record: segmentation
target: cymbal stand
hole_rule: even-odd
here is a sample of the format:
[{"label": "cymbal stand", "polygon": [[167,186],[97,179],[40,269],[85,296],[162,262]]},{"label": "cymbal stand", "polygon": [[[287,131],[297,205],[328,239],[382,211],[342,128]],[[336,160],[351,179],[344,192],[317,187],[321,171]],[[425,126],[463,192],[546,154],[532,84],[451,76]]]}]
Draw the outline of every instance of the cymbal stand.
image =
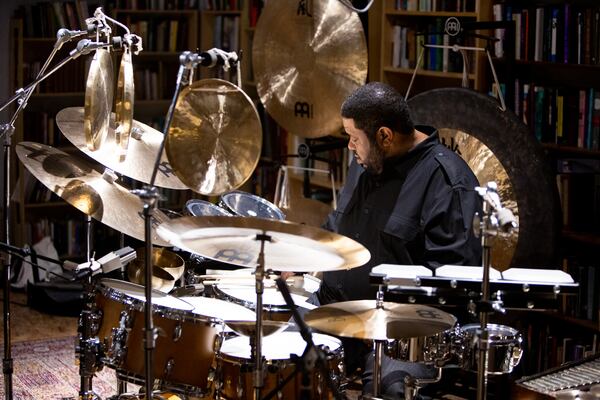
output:
[{"label": "cymbal stand", "polygon": [[495,182],[488,182],[486,186],[474,188],[483,199],[483,211],[481,216],[476,214],[473,223],[474,234],[481,238],[482,248],[482,266],[483,272],[481,301],[478,306],[481,325],[480,332],[477,338],[478,354],[477,387],[477,400],[485,400],[487,388],[487,375],[489,344],[488,315],[495,310],[503,311],[501,304],[490,301],[490,269],[491,253],[488,241],[489,236],[507,235],[517,227],[516,218],[509,209],[502,207]]},{"label": "cymbal stand", "polygon": [[152,304],[152,255],[152,217],[160,196],[155,184],[156,178],[169,130],[173,117],[176,103],[182,88],[190,83],[194,69],[198,64],[200,60],[197,54],[187,51],[181,54],[179,58],[180,64],[176,81],[176,87],[165,121],[163,129],[163,138],[157,154],[150,183],[141,189],[132,190],[132,193],[138,195],[144,204],[143,209],[145,240],[145,322],[145,335],[144,339],[145,353],[145,391],[147,400],[153,394],[153,370],[154,362],[153,357],[157,333],[153,325]]},{"label": "cymbal stand", "polygon": [[[89,41],[80,41],[76,49],[70,52],[69,56],[62,60],[48,72],[46,72],[50,63],[59,49],[71,38],[64,34],[66,30],[59,30],[57,34],[57,40],[50,55],[40,70],[35,80],[25,87],[20,89],[0,107],[0,112],[15,101],[19,104],[9,122],[0,126],[0,135],[4,138],[3,151],[4,160],[3,177],[4,200],[3,205],[4,218],[3,231],[5,242],[10,245],[11,240],[10,229],[11,165],[11,156],[12,138],[15,128],[15,122],[27,105],[28,100],[38,84],[51,75],[67,63],[83,54],[88,54],[91,50],[88,45]],[[13,371],[13,363],[11,349],[10,302],[11,255],[7,253],[4,261],[3,276],[3,292],[4,296],[3,307],[4,343],[3,369],[6,399],[12,399],[13,395],[12,375]]]},{"label": "cymbal stand", "polygon": [[260,240],[260,249],[255,275],[256,306],[255,310],[256,314],[255,337],[250,339],[251,347],[251,354],[254,360],[254,374],[253,376],[254,400],[260,400],[260,392],[263,386],[264,380],[264,375],[262,355],[262,315],[263,311],[262,302],[262,297],[264,290],[264,245],[266,241],[270,242],[272,238],[264,232],[261,234],[257,234],[255,240]]}]

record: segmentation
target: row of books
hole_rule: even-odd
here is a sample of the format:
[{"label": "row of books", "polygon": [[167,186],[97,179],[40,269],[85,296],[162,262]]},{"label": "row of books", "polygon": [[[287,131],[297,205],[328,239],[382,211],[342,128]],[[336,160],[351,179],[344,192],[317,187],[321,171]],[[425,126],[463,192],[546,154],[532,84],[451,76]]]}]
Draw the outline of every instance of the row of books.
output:
[{"label": "row of books", "polygon": [[61,133],[55,122],[55,113],[41,112],[34,118],[24,118],[24,140],[37,142],[55,147],[66,146],[70,142]]},{"label": "row of books", "polygon": [[567,268],[569,272],[579,284],[578,294],[574,296],[565,296],[561,309],[562,313],[569,316],[580,319],[594,321],[599,321],[600,281],[600,268],[596,265],[581,265],[568,260]]},{"label": "row of books", "polygon": [[161,17],[133,21],[129,15],[124,18],[124,24],[130,28],[131,32],[141,36],[144,51],[157,52],[173,52],[186,50],[190,50],[188,45],[189,31],[188,23],[186,18],[174,19]]},{"label": "row of books", "polygon": [[51,219],[43,218],[27,224],[25,231],[25,237],[26,243],[36,243],[42,238],[46,236],[50,236],[60,258],[80,258],[85,257],[86,245],[86,237],[85,224],[82,217],[79,219],[72,218]]},{"label": "row of books", "polygon": [[529,128],[539,141],[593,150],[600,150],[600,91],[594,88],[584,89],[546,87],[516,79],[514,83],[514,99],[507,99],[507,103]]},{"label": "row of books", "polygon": [[32,4],[23,5],[17,11],[17,16],[23,18],[24,37],[55,37],[58,29],[64,28],[77,30],[83,28],[85,20],[90,16],[90,6],[87,0],[77,0],[75,1],[49,1]]},{"label": "row of books", "polygon": [[248,0],[249,2],[248,16],[249,26],[251,27],[255,27],[257,23],[259,17],[261,13],[264,6],[264,0]]},{"label": "row of books", "polygon": [[[542,7],[534,7],[528,8],[507,4],[495,4],[493,8],[494,20],[515,21],[515,42],[495,45],[495,55],[502,58],[508,46],[513,46],[516,60],[543,62],[549,62],[596,65],[600,63],[600,7],[577,6],[565,1],[565,4]],[[498,30],[495,35],[503,41],[506,37],[505,30]]]},{"label": "row of books", "polygon": [[188,10],[211,11],[237,11],[243,8],[243,0],[118,0],[110,2],[112,8],[131,10],[158,10],[162,11],[169,10]]},{"label": "row of books", "polygon": [[157,71],[147,68],[143,68],[134,70],[135,94],[135,100],[158,100],[163,98],[160,92],[159,75]]},{"label": "row of books", "polygon": [[[591,232],[600,233],[600,169],[597,164],[595,168],[588,168],[578,172],[564,172],[560,171],[556,176],[557,185],[562,212],[563,224],[565,228],[580,232]],[[584,165],[588,162],[597,162],[597,160],[578,159],[578,160],[568,160],[569,165]],[[561,160],[562,164],[566,160]]]},{"label": "row of books", "polygon": [[395,0],[395,7],[397,10],[433,12],[438,11],[461,12],[475,12],[475,0]]},{"label": "row of books", "polygon": [[[64,93],[83,92],[85,89],[85,77],[87,76],[88,66],[92,59],[91,57],[81,57],[66,64],[36,86],[34,93]],[[23,62],[23,83],[27,85],[33,82],[38,75],[45,60],[43,61]],[[73,77],[83,77],[77,80]]]},{"label": "row of books", "polygon": [[[444,35],[436,33],[431,35],[427,32],[442,32],[437,29],[444,20],[438,17],[435,24],[429,25],[425,31],[419,31],[410,26],[392,25],[392,66],[398,68],[415,68],[421,52],[423,52],[423,59],[421,63],[420,68],[432,71],[449,72],[461,72],[464,64],[461,53],[453,51],[448,48],[441,48],[423,47],[426,45],[441,45],[450,46],[455,44],[455,40],[448,35]],[[467,59],[472,60],[473,56],[467,52]]]},{"label": "row of books", "polygon": [[214,18],[213,37],[213,46],[222,50],[239,52],[240,48],[240,44],[239,40],[240,36],[240,16],[217,16]]}]

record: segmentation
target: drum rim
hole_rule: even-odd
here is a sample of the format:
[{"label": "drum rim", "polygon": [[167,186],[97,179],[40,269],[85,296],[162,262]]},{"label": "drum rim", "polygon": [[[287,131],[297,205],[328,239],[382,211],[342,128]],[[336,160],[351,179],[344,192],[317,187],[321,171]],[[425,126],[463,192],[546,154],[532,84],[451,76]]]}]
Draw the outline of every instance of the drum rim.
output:
[{"label": "drum rim", "polygon": [[270,209],[278,216],[277,220],[285,220],[285,215],[281,209],[271,202],[261,197],[254,194],[242,191],[233,191],[221,195],[219,203],[223,203],[232,213],[234,215],[246,217],[248,216],[240,214],[233,209],[226,199],[230,197],[235,196],[247,197],[265,205]]},{"label": "drum rim", "polygon": [[[254,320],[256,320],[256,313],[252,310],[239,304],[226,301],[218,298],[201,296],[184,296],[179,298],[187,303],[193,305],[195,310],[197,308],[192,304],[182,298],[195,298],[206,299],[217,300],[226,304],[233,305],[238,306],[236,307],[241,307],[246,310],[254,313]],[[228,319],[216,317],[209,316],[202,314],[195,314],[192,309],[191,314],[210,319],[215,320],[222,324],[226,324],[226,320],[233,320],[228,318]]]},{"label": "drum rim", "polygon": [[[494,342],[517,341],[522,341],[522,335],[518,330],[507,325],[497,324],[492,324],[488,323],[487,326],[490,337],[489,338],[490,342]],[[475,331],[480,328],[480,324],[476,323],[471,324],[467,324],[461,327],[460,329],[465,332],[468,333]],[[504,332],[510,332],[510,335],[499,335],[493,334],[494,330]]]},{"label": "drum rim", "polygon": [[[255,302],[248,301],[231,295],[223,291],[219,286],[227,286],[225,285],[217,285],[212,286],[218,296],[221,295],[225,297],[228,300],[251,310],[256,312]],[[263,302],[263,311],[272,312],[289,312],[292,310],[286,305],[280,305],[268,304]],[[264,290],[273,289],[277,289],[273,288],[264,288]]]},{"label": "drum rim", "polygon": [[212,209],[218,210],[221,214],[217,216],[232,216],[232,214],[228,211],[222,207],[209,201],[204,200],[200,199],[191,199],[185,202],[185,209],[190,215],[195,216],[201,216],[199,215],[194,214],[190,211],[189,207],[195,204],[200,204],[207,205]]}]

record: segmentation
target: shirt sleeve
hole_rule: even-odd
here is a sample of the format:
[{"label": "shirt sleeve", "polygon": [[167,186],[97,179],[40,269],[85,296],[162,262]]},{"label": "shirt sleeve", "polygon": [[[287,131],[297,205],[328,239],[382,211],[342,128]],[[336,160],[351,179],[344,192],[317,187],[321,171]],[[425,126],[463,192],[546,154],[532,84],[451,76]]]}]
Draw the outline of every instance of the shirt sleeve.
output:
[{"label": "shirt sleeve", "polygon": [[481,209],[481,203],[479,197],[473,188],[469,188],[465,185],[449,185],[442,173],[434,175],[430,184],[430,190],[423,206],[423,220],[425,248],[423,260],[426,266],[433,269],[445,264],[458,265],[481,265],[481,243],[474,235],[472,225],[475,212]]}]

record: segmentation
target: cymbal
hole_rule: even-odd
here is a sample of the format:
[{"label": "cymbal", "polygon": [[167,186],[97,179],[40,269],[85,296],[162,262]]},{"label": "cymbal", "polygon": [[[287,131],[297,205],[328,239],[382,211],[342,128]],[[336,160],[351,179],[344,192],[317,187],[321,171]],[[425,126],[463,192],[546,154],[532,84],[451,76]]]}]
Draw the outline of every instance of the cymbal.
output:
[{"label": "cymbal", "polygon": [[269,242],[265,242],[264,253],[265,258],[264,265],[265,270],[305,272],[342,270],[364,265],[370,258],[370,252],[357,242],[344,236],[317,228],[284,221],[246,217],[209,216],[205,217],[184,217],[163,222],[157,229],[158,234],[165,240],[179,248],[214,260],[245,267],[256,267],[260,250],[260,242],[256,240],[256,235],[265,233],[273,239]]},{"label": "cymbal", "polygon": [[[117,126],[115,119],[115,114],[111,114],[107,139],[98,150],[93,151],[88,148],[82,131],[84,116],[84,110],[80,107],[67,107],[56,114],[56,122],[63,135],[78,149],[103,165],[121,174],[145,183],[150,183],[153,167],[164,136],[162,133],[143,123],[132,120],[132,130],[136,133],[128,143],[127,155],[124,161],[121,156],[121,149],[115,138]],[[173,172],[165,153],[163,152],[156,179],[155,185],[160,187],[183,190],[188,189]]]},{"label": "cymbal", "polygon": [[[152,254],[152,288],[167,293],[173,289],[176,281],[183,275],[185,268],[185,263],[183,259],[175,253],[164,248],[154,247]],[[137,284],[145,285],[145,248],[140,248],[136,250],[136,258],[127,265],[127,274],[130,281]]]},{"label": "cymbal", "polygon": [[131,50],[129,46],[125,46],[122,55],[117,84],[117,88],[115,106],[116,121],[115,140],[121,151],[120,156],[123,160],[126,156],[133,119],[134,95],[134,81]]},{"label": "cymbal", "polygon": [[175,173],[187,187],[196,192],[205,195],[219,195],[239,187],[250,178],[259,161],[262,144],[262,130],[260,119],[252,101],[244,92],[235,85],[227,81],[216,79],[208,79],[195,82],[183,89],[177,100],[176,106],[166,143],[166,153]]},{"label": "cymbal", "polygon": [[90,66],[86,83],[84,115],[84,125],[83,125],[87,148],[90,150],[97,150],[101,148],[108,133],[108,128],[113,99],[113,67],[111,53],[106,49],[97,49]]},{"label": "cymbal", "polygon": [[307,7],[301,10],[297,0],[279,0],[265,3],[254,34],[252,54],[253,68],[257,86],[257,91],[264,106],[277,123],[293,134],[309,138],[314,138],[341,132],[342,126],[339,110],[346,96],[365,83],[368,69],[368,57],[365,36],[361,22],[357,14],[338,1],[319,1],[305,2]]},{"label": "cymbal", "polygon": [[[256,322],[252,321],[241,321],[225,320],[225,324],[235,332],[239,335],[244,336],[254,337],[256,334]],[[265,337],[279,332],[283,330],[289,326],[288,322],[282,321],[263,320],[262,325],[262,333],[263,337]]]},{"label": "cymbal", "polygon": [[[87,161],[78,155],[68,154],[49,146],[31,142],[23,142],[16,145],[16,152],[20,160],[33,175],[48,188],[77,209],[116,230],[143,241],[145,237],[144,233],[143,204],[139,198],[117,183],[111,183]],[[159,210],[154,210],[154,218],[158,224],[169,219]],[[153,243],[160,246],[169,246],[169,244],[156,235],[156,231],[152,232]]]},{"label": "cymbal", "polygon": [[382,340],[429,336],[451,328],[456,324],[456,318],[450,314],[435,308],[416,304],[401,304],[389,302],[383,302],[383,308],[377,309],[375,300],[357,300],[330,304],[322,306],[308,312],[305,316],[305,321],[310,327],[326,333],[338,336],[360,339]]}]

